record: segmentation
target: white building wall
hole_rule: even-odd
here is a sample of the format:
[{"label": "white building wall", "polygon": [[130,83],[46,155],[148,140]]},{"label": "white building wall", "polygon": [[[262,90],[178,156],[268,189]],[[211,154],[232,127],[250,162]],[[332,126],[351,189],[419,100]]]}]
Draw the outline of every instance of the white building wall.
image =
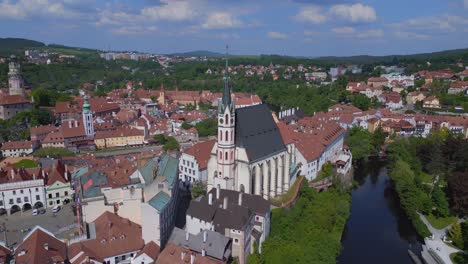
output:
[{"label": "white building wall", "polygon": [[27,148],[29,149],[10,149],[2,150],[3,157],[16,157],[25,156],[31,154],[32,154],[33,150],[32,148]]},{"label": "white building wall", "polygon": [[136,257],[131,260],[131,264],[150,264],[155,263],[155,260],[154,260],[146,254],[144,253]]},{"label": "white building wall", "polygon": [[143,238],[145,244],[151,242],[149,241],[154,241],[156,244],[161,245],[160,236],[160,217],[158,211],[147,203],[143,203],[141,206],[141,218],[142,222],[141,222]]},{"label": "white building wall", "polygon": [[30,204],[32,208],[38,202],[42,203],[43,207],[47,207],[45,195],[45,189],[44,182],[41,178],[40,180],[36,180],[19,182],[8,183],[0,185],[0,208],[6,209],[8,211],[16,205],[22,209],[25,204]]},{"label": "white building wall", "polygon": [[186,224],[185,231],[189,232],[191,234],[196,235],[200,232],[204,230],[210,230],[214,231],[214,227],[211,222],[206,222],[202,220],[192,216],[186,215]]}]

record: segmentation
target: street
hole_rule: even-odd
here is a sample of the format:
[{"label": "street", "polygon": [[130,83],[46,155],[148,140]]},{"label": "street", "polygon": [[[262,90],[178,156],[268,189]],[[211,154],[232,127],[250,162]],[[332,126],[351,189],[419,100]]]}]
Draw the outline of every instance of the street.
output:
[{"label": "street", "polygon": [[[47,208],[45,213],[34,216],[32,214],[32,209],[24,212],[17,212],[12,215],[6,215],[0,216],[0,223],[3,227],[4,222],[7,232],[7,246],[16,246],[22,242],[23,238],[29,232],[22,232],[22,230],[33,228],[38,225],[55,234],[60,230],[66,229],[76,222],[76,219],[73,213],[71,204],[69,204],[61,207],[63,208],[58,212],[56,216],[53,217],[52,208]],[[5,240],[5,236],[4,232],[0,232],[0,240]],[[63,239],[67,237],[59,237]]]}]

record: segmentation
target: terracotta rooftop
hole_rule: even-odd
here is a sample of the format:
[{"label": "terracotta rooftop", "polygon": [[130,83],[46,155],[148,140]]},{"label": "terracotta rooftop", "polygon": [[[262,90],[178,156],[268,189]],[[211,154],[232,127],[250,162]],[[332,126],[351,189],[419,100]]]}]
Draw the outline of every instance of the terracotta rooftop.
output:
[{"label": "terracotta rooftop", "polygon": [[203,142],[194,145],[186,151],[184,152],[189,155],[194,156],[199,166],[199,169],[202,170],[207,168],[207,166],[211,153],[211,151],[216,141],[214,140],[211,140]]},{"label": "terracotta rooftop", "polygon": [[27,235],[22,243],[18,247],[15,251],[15,263],[20,264],[59,263],[64,262],[67,258],[67,250],[66,244],[58,239],[51,233],[37,226],[31,233]]}]

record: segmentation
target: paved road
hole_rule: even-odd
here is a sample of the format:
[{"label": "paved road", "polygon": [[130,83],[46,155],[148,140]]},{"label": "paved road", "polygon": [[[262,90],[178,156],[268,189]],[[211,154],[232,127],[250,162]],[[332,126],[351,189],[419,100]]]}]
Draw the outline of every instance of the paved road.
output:
[{"label": "paved road", "polygon": [[[74,224],[76,219],[72,210],[71,203],[62,207],[62,208],[54,218],[51,208],[47,208],[45,214],[34,216],[32,216],[32,209],[24,212],[17,212],[11,215],[6,215],[0,216],[0,224],[6,223],[5,224],[7,231],[7,238],[8,246],[16,245],[23,241],[23,237],[29,232],[22,232],[23,229],[33,228],[38,225],[46,229],[55,234],[62,228]],[[0,240],[5,240],[5,235],[2,231],[0,234]]]},{"label": "paved road", "polygon": [[[418,213],[421,219],[427,227],[432,234],[434,235],[434,239],[429,238],[425,238],[425,243],[428,248],[433,250],[445,263],[453,263],[450,259],[450,254],[461,251],[448,245],[442,240],[450,228],[452,226],[450,225],[442,229],[437,229],[432,226],[423,214]],[[457,222],[464,222],[461,219]]]},{"label": "paved road", "polygon": [[[134,148],[120,149],[113,151],[112,150],[108,151],[96,152],[90,152],[93,153],[97,157],[103,157],[119,155],[124,155],[134,153],[136,153],[154,151],[154,152],[162,150],[162,146],[160,145],[154,145],[150,146],[138,147]],[[193,145],[192,144],[191,142],[187,142],[189,143],[180,143],[180,145],[182,149]]]}]

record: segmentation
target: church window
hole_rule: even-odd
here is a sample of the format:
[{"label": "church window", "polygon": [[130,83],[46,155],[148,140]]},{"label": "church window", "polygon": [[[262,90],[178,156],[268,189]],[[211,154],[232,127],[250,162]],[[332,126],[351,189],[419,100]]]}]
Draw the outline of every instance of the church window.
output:
[{"label": "church window", "polygon": [[225,115],[226,123],[228,126],[229,124],[229,119],[228,114]]},{"label": "church window", "polygon": [[222,153],[223,152],[219,151],[219,159],[222,159]]},{"label": "church window", "polygon": [[221,117],[219,120],[220,125],[221,124],[223,124],[223,119]]},{"label": "church window", "polygon": [[225,131],[225,140],[228,141],[229,139],[228,135],[228,131]]},{"label": "church window", "polygon": [[222,141],[222,131],[220,131],[219,134],[219,140]]},{"label": "church window", "polygon": [[228,152],[226,152],[225,155],[225,160],[228,160]]}]

